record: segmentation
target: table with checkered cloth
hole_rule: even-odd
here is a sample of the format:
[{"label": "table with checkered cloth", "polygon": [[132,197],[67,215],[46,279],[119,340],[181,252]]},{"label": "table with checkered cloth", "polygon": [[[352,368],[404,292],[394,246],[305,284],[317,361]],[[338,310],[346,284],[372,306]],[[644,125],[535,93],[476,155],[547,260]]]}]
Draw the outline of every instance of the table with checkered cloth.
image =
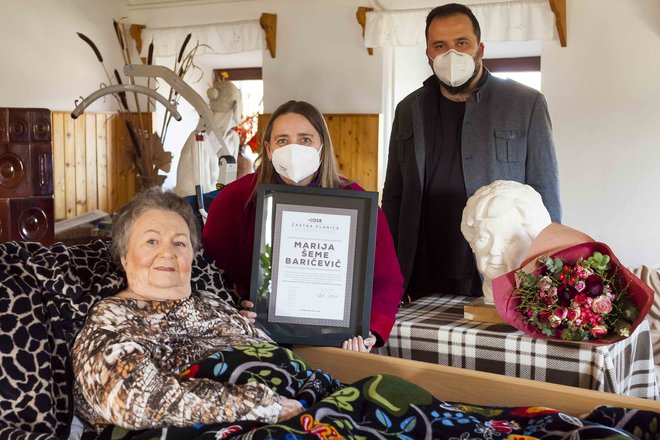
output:
[{"label": "table with checkered cloth", "polygon": [[631,336],[623,341],[603,346],[560,342],[533,338],[505,324],[491,324],[463,319],[463,306],[474,299],[460,296],[430,296],[401,307],[387,345],[377,350],[379,354],[474,370],[482,371],[650,399],[659,400],[651,344],[649,325],[647,321],[642,322]]}]

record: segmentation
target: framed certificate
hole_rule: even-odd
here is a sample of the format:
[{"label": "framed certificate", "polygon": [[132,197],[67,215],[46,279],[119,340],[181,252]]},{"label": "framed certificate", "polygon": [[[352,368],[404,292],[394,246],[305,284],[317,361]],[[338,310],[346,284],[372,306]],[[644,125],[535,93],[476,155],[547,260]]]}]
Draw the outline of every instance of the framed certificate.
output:
[{"label": "framed certificate", "polygon": [[350,337],[361,335],[367,338],[369,330],[377,215],[377,193],[373,192],[261,184],[257,189],[257,204],[250,297],[255,306],[257,325],[278,343],[337,346]]}]

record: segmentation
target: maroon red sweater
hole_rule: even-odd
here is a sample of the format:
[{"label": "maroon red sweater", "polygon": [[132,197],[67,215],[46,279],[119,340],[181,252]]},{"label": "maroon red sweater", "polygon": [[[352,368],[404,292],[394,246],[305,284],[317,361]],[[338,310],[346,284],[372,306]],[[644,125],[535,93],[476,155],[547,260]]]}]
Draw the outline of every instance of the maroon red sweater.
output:
[{"label": "maroon red sweater", "polygon": [[[203,230],[203,247],[235,283],[239,294],[244,298],[249,298],[256,211],[256,204],[254,200],[247,202],[257,182],[257,174],[247,175],[225,187],[210,206],[207,220]],[[377,335],[380,342],[387,342],[403,292],[403,281],[392,238],[387,222],[382,210],[378,208],[371,316],[370,321],[371,331]],[[364,191],[359,185],[352,183],[341,189]]]}]

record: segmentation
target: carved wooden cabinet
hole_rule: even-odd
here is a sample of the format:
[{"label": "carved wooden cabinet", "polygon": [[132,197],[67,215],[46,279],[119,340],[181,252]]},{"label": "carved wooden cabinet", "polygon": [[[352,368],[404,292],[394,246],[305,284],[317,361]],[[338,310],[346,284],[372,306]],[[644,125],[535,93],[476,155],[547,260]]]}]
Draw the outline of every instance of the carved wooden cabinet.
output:
[{"label": "carved wooden cabinet", "polygon": [[48,109],[18,108],[0,108],[0,241],[34,241],[49,245],[53,242],[54,219],[51,126],[51,115]]}]

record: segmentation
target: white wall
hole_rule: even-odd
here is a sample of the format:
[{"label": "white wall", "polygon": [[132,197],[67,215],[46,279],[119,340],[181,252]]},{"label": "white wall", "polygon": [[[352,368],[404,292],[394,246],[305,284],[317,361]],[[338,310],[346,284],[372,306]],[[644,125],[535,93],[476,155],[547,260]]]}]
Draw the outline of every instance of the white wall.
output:
[{"label": "white wall", "polygon": [[[362,3],[357,0],[342,0],[336,3],[320,0],[280,0],[276,2],[264,0],[248,1],[141,9],[129,8],[129,21],[153,27],[162,27],[231,22],[258,18],[264,12],[277,14],[277,56],[273,59],[266,50],[257,63],[254,54],[216,56],[211,60],[206,56],[199,57],[199,64],[203,67],[205,76],[199,84],[191,84],[203,97],[213,67],[263,67],[264,91],[264,107],[266,112],[271,112],[282,103],[291,99],[306,100],[316,105],[325,113],[379,113],[381,108],[381,89],[382,63],[379,55],[369,57],[362,44],[361,29],[355,20],[355,11]],[[191,128],[189,123],[182,121],[168,135],[165,148],[174,154],[173,166],[164,187],[173,187],[180,150]]]},{"label": "white wall", "polygon": [[[584,231],[597,240],[608,243],[624,264],[635,266],[642,264],[660,264],[660,0],[567,0],[568,46],[562,49],[557,41],[542,43],[542,90],[547,98],[552,119],[560,169],[561,192],[564,210],[563,223]],[[431,72],[424,62],[423,46],[395,48],[394,94],[395,103],[420,85]],[[486,43],[486,54],[492,56],[491,43]]]},{"label": "white wall", "polygon": [[[556,41],[542,44],[543,91],[547,98],[553,122],[559,162],[565,223],[610,244],[622,261],[629,265],[660,263],[660,178],[657,170],[660,159],[660,0],[567,0],[568,47],[562,49]],[[125,8],[122,1],[90,0],[0,0],[0,58],[5,61],[0,73],[0,106],[41,106],[59,110],[72,110],[74,98],[93,92],[105,77],[89,48],[75,34],[76,30],[87,34],[99,45],[112,68],[122,65],[110,20],[129,14],[129,21],[161,26],[209,23],[257,18],[264,11],[278,14],[278,51],[276,60],[264,54],[265,106],[267,113],[287,99],[308,99],[326,112],[382,113],[384,106],[382,68],[385,50],[378,49],[369,57],[361,45],[360,29],[355,20],[355,8],[371,4],[360,0],[259,0],[149,9]],[[401,0],[383,0],[388,6]],[[93,110],[105,109],[100,101]],[[115,106],[108,100],[107,110]]]},{"label": "white wall", "polygon": [[608,243],[625,265],[660,264],[660,2],[656,0],[567,0],[567,47],[562,48],[556,43],[545,43],[542,54],[542,89],[547,98],[553,122],[555,143],[557,147],[564,214],[563,223],[586,232],[596,239]]},{"label": "white wall", "polygon": [[[86,96],[98,89],[100,83],[107,80],[100,64],[90,48],[75,33],[80,32],[92,39],[101,51],[108,67],[112,69],[122,66],[121,55],[112,24],[112,18],[119,19],[127,14],[122,2],[99,0],[0,0],[0,57],[2,64],[0,71],[0,107],[44,107],[53,110],[74,110],[74,100],[81,96]],[[115,109],[117,104],[108,99],[105,103],[98,101],[91,110],[99,111]]]},{"label": "white wall", "polygon": [[131,21],[159,27],[228,22],[258,18],[264,12],[277,14],[277,54],[274,60],[266,51],[263,58],[264,104],[265,112],[272,112],[277,106],[290,99],[306,100],[314,104],[327,113],[379,113],[381,108],[382,64],[380,53],[370,56],[362,45],[361,29],[354,17],[358,6],[364,6],[364,0],[281,0],[275,1],[255,0],[237,2],[191,5],[183,7],[166,7],[154,9],[131,9],[129,15]]},{"label": "white wall", "polygon": [[382,53],[378,50],[370,57],[362,44],[361,29],[355,18],[357,8],[366,4],[363,0],[281,0],[270,3],[272,11],[278,14],[277,35],[277,58],[264,58],[265,112],[272,111],[283,102],[292,99],[309,101],[325,113],[379,113],[381,109],[382,69]]}]

